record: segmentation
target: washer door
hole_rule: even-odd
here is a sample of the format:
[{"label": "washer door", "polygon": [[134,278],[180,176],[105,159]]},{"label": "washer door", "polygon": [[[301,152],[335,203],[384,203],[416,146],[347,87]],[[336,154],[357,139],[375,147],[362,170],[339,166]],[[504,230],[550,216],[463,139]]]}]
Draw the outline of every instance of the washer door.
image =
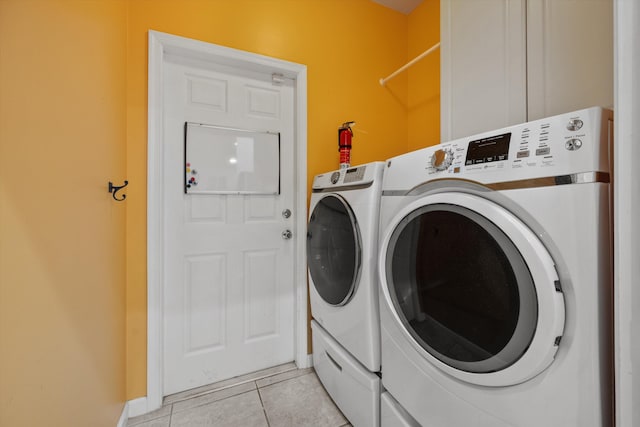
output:
[{"label": "washer door", "polygon": [[385,300],[403,330],[404,335],[421,354],[439,368],[460,379],[475,384],[490,386],[501,386],[517,384],[535,376],[551,363],[557,350],[564,325],[564,303],[553,261],[546,249],[530,229],[504,208],[480,197],[462,193],[442,193],[423,197],[405,208],[392,220],[385,233],[381,249],[380,274]]},{"label": "washer door", "polygon": [[318,201],[309,218],[307,238],[307,261],[311,281],[321,298],[330,305],[340,306],[346,304],[354,293],[359,279],[361,260],[361,240],[358,225],[351,209],[347,203],[341,196],[331,194],[324,197]]}]

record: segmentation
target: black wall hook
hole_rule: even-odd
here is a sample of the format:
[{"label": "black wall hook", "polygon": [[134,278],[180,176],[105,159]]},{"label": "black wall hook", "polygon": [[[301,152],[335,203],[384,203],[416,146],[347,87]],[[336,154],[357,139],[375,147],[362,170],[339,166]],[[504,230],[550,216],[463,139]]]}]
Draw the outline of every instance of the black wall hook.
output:
[{"label": "black wall hook", "polygon": [[126,195],[124,193],[121,198],[117,198],[116,195],[117,192],[122,189],[128,185],[128,181],[126,179],[123,186],[114,186],[112,182],[107,183],[109,184],[108,190],[110,194],[111,193],[114,200],[119,201],[123,201],[126,199]]}]

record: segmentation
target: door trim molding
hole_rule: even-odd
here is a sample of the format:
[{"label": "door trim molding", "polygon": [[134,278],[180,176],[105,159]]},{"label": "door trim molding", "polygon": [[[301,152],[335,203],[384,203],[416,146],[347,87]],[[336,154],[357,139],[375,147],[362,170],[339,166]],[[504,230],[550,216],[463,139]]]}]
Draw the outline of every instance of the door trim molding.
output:
[{"label": "door trim molding", "polygon": [[257,72],[279,73],[281,77],[293,79],[295,94],[295,116],[294,120],[296,169],[294,189],[295,195],[296,222],[294,236],[296,248],[294,264],[295,308],[294,320],[295,352],[295,362],[299,368],[308,367],[310,362],[307,352],[307,305],[306,248],[305,242],[307,209],[306,205],[307,173],[307,70],[305,65],[298,64],[169,34],[149,30],[148,70],[147,213],[147,384],[146,413],[161,407],[163,395],[163,303],[162,290],[163,276],[162,257],[164,248],[162,198],[163,174],[162,130],[163,116],[163,70],[166,54],[176,54],[183,58],[194,58],[228,66],[238,67]]}]

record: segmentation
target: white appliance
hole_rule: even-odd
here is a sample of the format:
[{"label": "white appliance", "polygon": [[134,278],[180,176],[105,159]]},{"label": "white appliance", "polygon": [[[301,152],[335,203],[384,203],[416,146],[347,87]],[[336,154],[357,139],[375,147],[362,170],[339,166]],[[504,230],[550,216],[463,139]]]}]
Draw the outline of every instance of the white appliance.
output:
[{"label": "white appliance", "polygon": [[325,389],[353,426],[364,427],[380,425],[379,418],[381,386],[380,376],[367,370],[328,334],[312,319],[311,324],[312,329],[313,357],[314,368]]},{"label": "white appliance", "polygon": [[[374,162],[315,176],[313,180],[307,241],[307,257],[310,286],[310,299],[313,322],[313,350],[314,366],[321,381],[338,406],[354,425],[371,426],[379,425],[380,380],[377,374],[380,370],[380,332],[377,267],[377,253],[379,218],[379,206],[384,162]],[[361,382],[365,387],[358,390],[351,388],[353,382]],[[336,393],[341,388],[353,393]]]},{"label": "white appliance", "polygon": [[380,246],[382,384],[421,425],[432,427],[571,426],[612,426],[612,337],[609,155],[613,125],[611,112],[596,107],[451,141],[390,159],[384,174],[380,216],[381,225]]}]

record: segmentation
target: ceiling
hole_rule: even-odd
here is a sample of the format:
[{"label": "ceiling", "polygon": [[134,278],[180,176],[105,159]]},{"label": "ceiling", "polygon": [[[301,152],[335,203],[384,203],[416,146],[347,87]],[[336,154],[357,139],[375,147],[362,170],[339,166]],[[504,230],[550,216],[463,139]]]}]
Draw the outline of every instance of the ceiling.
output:
[{"label": "ceiling", "polygon": [[408,14],[412,12],[423,0],[372,0],[374,2],[395,10],[400,12],[404,14]]}]

